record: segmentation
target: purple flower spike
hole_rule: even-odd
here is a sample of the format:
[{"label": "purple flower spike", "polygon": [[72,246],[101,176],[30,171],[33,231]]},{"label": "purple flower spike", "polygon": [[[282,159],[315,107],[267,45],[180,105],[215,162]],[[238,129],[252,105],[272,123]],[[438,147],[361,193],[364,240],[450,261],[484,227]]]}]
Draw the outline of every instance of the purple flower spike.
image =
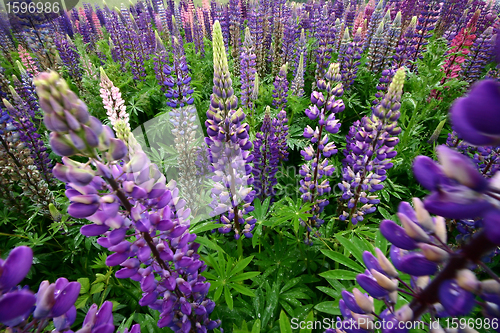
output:
[{"label": "purple flower spike", "polygon": [[441,303],[445,309],[448,314],[452,316],[463,316],[469,314],[475,305],[474,300],[475,297],[473,293],[465,290],[458,286],[455,280],[447,280],[441,284],[439,291],[439,298]]},{"label": "purple flower spike", "polygon": [[0,261],[0,291],[7,291],[16,285],[24,279],[26,275],[29,271],[31,267],[33,259],[33,253],[31,248],[24,246],[20,246],[12,250],[9,255],[5,262]]},{"label": "purple flower spike", "polygon": [[500,142],[500,84],[492,80],[485,80],[475,84],[467,96],[460,98],[455,102],[450,111],[451,115],[451,119],[455,130],[464,140],[471,144],[478,145],[498,145]]}]

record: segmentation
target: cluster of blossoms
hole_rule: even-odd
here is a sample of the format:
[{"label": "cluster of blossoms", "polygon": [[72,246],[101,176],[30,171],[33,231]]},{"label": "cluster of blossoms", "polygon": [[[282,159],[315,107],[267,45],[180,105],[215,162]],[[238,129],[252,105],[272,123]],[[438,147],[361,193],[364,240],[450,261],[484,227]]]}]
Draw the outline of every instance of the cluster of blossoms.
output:
[{"label": "cluster of blossoms", "polygon": [[253,186],[256,191],[256,196],[262,201],[268,197],[272,197],[276,194],[274,187],[277,183],[276,175],[278,170],[279,160],[279,155],[278,138],[276,135],[277,121],[279,121],[275,118],[271,121],[270,109],[267,107],[261,129],[261,131],[256,134],[256,139],[254,140],[253,161],[254,165],[253,169],[254,181]]},{"label": "cluster of blossoms", "polygon": [[379,203],[377,197],[371,193],[383,188],[381,182],[385,180],[387,171],[392,167],[391,159],[397,155],[394,146],[399,142],[397,135],[401,132],[401,128],[397,127],[397,121],[400,115],[400,103],[405,76],[405,71],[402,67],[396,73],[387,91],[382,100],[374,109],[370,118],[365,117],[360,121],[356,121],[351,128],[346,138],[347,145],[344,151],[343,170],[342,174],[343,180],[338,186],[343,191],[342,200],[347,202],[347,210],[343,211],[339,218],[343,220],[349,220],[354,224],[363,220],[365,215],[375,211],[374,205]]},{"label": "cluster of blossoms", "polygon": [[288,82],[287,78],[288,64],[284,64],[280,69],[276,77],[274,82],[273,97],[274,98],[273,102],[273,106],[278,110],[283,110],[286,108],[288,89]]},{"label": "cluster of blossoms", "polygon": [[[56,73],[41,73],[35,81],[41,105],[45,113],[45,124],[51,132],[50,143],[54,152],[63,157],[63,164],[57,164],[53,170],[54,175],[67,185],[66,195],[70,201],[68,214],[76,218],[85,218],[94,223],[81,227],[81,233],[86,236],[100,236],[97,243],[113,252],[106,260],[106,265],[123,267],[115,274],[119,278],[130,278],[141,283],[143,294],[139,304],[161,312],[158,327],[168,327],[177,332],[205,332],[218,326],[218,322],[210,320],[208,316],[213,311],[215,304],[206,297],[210,285],[200,274],[206,267],[197,253],[199,244],[193,242],[197,236],[188,232],[190,209],[185,207],[186,202],[179,197],[175,182],[167,184],[164,177],[137,144],[129,147],[121,139],[115,139],[113,131],[88,113],[86,105],[69,89],[65,81],[60,79]],[[78,162],[70,158],[73,154],[89,158],[87,163]]]},{"label": "cluster of blossoms", "polygon": [[167,97],[167,105],[174,108],[181,108],[185,106],[192,105],[195,99],[192,97],[193,91],[190,84],[191,80],[183,48],[179,40],[176,36],[172,36],[173,61],[170,66],[166,65],[163,68],[163,72],[166,76],[165,80],[162,84],[166,86],[165,96]]},{"label": "cluster of blossoms", "polygon": [[240,109],[236,110],[238,100],[234,93],[230,76],[220,23],[216,21],[213,26],[214,84],[210,107],[207,113],[206,125],[208,136],[205,140],[209,150],[209,159],[212,165],[212,171],[216,174],[211,178],[215,182],[212,192],[212,199],[213,216],[221,215],[217,219],[222,225],[218,231],[222,233],[227,233],[233,230],[237,239],[243,234],[247,237],[251,237],[255,222],[253,217],[246,218],[242,217],[253,210],[252,203],[255,193],[251,187],[253,180],[251,176],[252,168],[248,163],[252,161],[253,157],[251,153],[252,145],[248,133],[249,125],[241,122],[246,118],[244,112]]},{"label": "cluster of blossoms", "polygon": [[129,116],[126,110],[125,101],[121,98],[121,93],[118,87],[114,86],[113,82],[109,79],[102,67],[100,69],[100,75],[101,79],[100,86],[100,97],[102,98],[104,107],[109,120],[115,131],[117,131],[116,124],[118,120],[121,120],[128,128],[130,130],[129,120]]},{"label": "cluster of blossoms", "polygon": [[[43,332],[51,323],[55,329],[51,332],[74,333],[70,328],[75,321],[77,315],[75,305],[81,287],[79,282],[70,282],[65,278],[58,278],[54,284],[46,280],[41,283],[36,294],[25,287],[17,286],[25,277],[32,266],[33,252],[29,247],[21,246],[12,250],[5,261],[0,260],[0,329],[12,332]],[[99,309],[95,303],[90,307],[84,319],[82,328],[76,332],[93,332],[110,333],[114,332],[112,309],[113,304],[106,300]],[[130,333],[140,333],[140,327],[137,323],[131,328]],[[124,333],[129,332],[125,329]]]},{"label": "cluster of blossoms", "polygon": [[[381,223],[380,230],[383,236],[392,243],[389,261],[383,252],[377,249],[377,258],[367,251],[363,256],[367,270],[356,277],[357,283],[369,294],[364,294],[356,288],[352,293],[344,291],[339,305],[346,324],[356,322],[357,332],[367,332],[372,329],[376,319],[391,323],[401,332],[407,332],[414,322],[420,320],[424,314],[429,313],[433,316],[455,317],[468,315],[479,305],[484,316],[490,320],[499,318],[498,309],[500,305],[500,283],[497,276],[483,265],[480,259],[496,250],[500,244],[500,225],[498,173],[489,179],[468,156],[462,154],[468,148],[453,136],[448,142],[463,152],[444,146],[437,147],[438,163],[425,156],[419,156],[414,161],[413,172],[420,184],[431,193],[423,200],[413,199],[413,207],[405,202],[401,203],[397,215],[403,227],[390,220],[385,220]],[[499,120],[500,84],[489,79],[475,85],[468,95],[457,100],[453,105],[450,113],[452,122],[458,136],[470,144],[484,147],[497,146],[500,142]],[[460,229],[475,228],[474,234],[461,240],[461,247],[455,250],[447,244],[447,232],[446,221],[452,219],[462,220]],[[480,282],[471,268],[477,265],[481,265],[492,278]],[[403,292],[412,297],[410,302],[395,310],[395,306],[398,298],[398,292]],[[375,313],[373,299],[383,300],[387,308],[379,314]],[[399,272],[410,274],[410,284],[404,283]]]},{"label": "cluster of blossoms", "polygon": [[259,85],[255,85],[256,75],[257,77],[256,68],[256,57],[254,49],[255,48],[253,40],[248,26],[245,30],[245,37],[240,57],[241,61],[240,63],[241,89],[241,103],[247,112],[248,111],[253,109],[253,105],[251,96],[253,92],[255,87]]},{"label": "cluster of blossoms", "polygon": [[304,111],[310,120],[315,120],[319,118],[319,125],[314,129],[308,126],[304,129],[304,137],[310,139],[312,144],[300,151],[305,160],[312,162],[303,164],[299,172],[303,178],[300,182],[300,190],[303,201],[313,203],[311,210],[312,215],[308,221],[303,221],[307,226],[307,231],[306,242],[310,241],[309,234],[313,227],[317,228],[324,222],[319,216],[329,203],[328,199],[321,197],[329,193],[331,189],[329,182],[326,178],[331,176],[335,170],[333,166],[328,164],[328,158],[337,153],[335,143],[330,141],[328,133],[333,134],[338,133],[340,126],[339,120],[335,118],[337,113],[344,111],[345,107],[342,99],[340,98],[343,94],[340,71],[338,63],[333,63],[329,67],[324,79],[317,80],[317,89],[322,91],[314,91],[311,95],[312,105]]}]

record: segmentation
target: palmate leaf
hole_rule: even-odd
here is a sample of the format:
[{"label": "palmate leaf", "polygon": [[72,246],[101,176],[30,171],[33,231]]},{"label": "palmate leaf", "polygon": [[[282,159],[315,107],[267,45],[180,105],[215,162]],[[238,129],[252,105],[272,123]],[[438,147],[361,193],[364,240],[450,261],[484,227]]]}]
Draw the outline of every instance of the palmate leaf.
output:
[{"label": "palmate leaf", "polygon": [[232,310],[234,306],[232,290],[233,290],[238,294],[243,294],[248,296],[255,297],[255,295],[253,291],[241,283],[245,280],[253,278],[260,274],[260,272],[243,272],[244,270],[252,260],[253,256],[237,261],[233,266],[234,258],[230,257],[226,260],[224,252],[219,251],[216,259],[211,254],[204,258],[205,262],[215,270],[208,272],[203,272],[202,275],[211,283],[210,290],[214,291],[214,301],[218,300],[224,293],[224,299],[229,309]]},{"label": "palmate leaf", "polygon": [[283,224],[288,221],[290,221],[294,230],[296,234],[299,229],[301,220],[306,220],[313,215],[307,212],[312,208],[312,203],[303,203],[301,198],[298,198],[296,202],[292,202],[294,201],[288,197],[285,197],[285,201],[290,205],[286,206],[282,206],[281,209],[276,212],[276,216],[273,221],[273,225],[275,226]]}]

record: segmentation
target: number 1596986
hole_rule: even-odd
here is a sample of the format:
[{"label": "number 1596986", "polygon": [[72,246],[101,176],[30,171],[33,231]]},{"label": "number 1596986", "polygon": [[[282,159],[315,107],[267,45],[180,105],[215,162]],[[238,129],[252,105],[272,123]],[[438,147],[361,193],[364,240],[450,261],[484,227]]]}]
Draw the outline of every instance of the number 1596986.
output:
[{"label": "number 1596986", "polygon": [[50,2],[23,2],[12,1],[10,2],[6,2],[6,9],[7,13],[18,14],[33,14],[37,13],[39,14],[44,13],[48,14],[53,13],[59,13],[61,9],[58,1]]}]

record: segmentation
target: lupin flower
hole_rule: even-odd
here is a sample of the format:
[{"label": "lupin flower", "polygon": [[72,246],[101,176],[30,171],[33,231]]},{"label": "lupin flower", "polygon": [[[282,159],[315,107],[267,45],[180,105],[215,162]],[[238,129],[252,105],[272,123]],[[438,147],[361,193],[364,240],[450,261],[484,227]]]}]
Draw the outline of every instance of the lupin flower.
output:
[{"label": "lupin flower", "polygon": [[243,233],[247,237],[251,237],[255,221],[253,217],[246,218],[242,217],[254,209],[251,205],[255,194],[249,186],[254,182],[251,176],[251,168],[247,163],[254,159],[251,153],[252,143],[248,135],[249,125],[241,122],[246,118],[244,112],[240,109],[236,110],[238,101],[233,91],[220,23],[216,21],[213,26],[214,72],[214,84],[210,107],[207,113],[206,125],[208,136],[205,140],[209,149],[209,156],[215,175],[212,179],[215,183],[212,193],[213,200],[211,205],[213,209],[212,216],[221,216],[217,218],[222,225],[218,232],[227,233],[234,229],[237,240]]},{"label": "lupin flower", "polygon": [[304,94],[304,60],[304,54],[300,54],[299,62],[296,74],[294,79],[291,84],[291,91],[292,95],[294,95],[298,97],[302,97]]},{"label": "lupin flower", "polygon": [[191,78],[183,48],[182,47],[179,40],[176,36],[172,36],[173,60],[170,66],[163,66],[163,72],[166,76],[164,84],[167,88],[165,94],[167,98],[167,105],[173,108],[181,108],[185,106],[192,105],[194,102],[194,98],[192,97],[193,91],[190,84]]},{"label": "lupin flower", "polygon": [[299,172],[303,178],[300,182],[300,191],[304,202],[311,202],[313,205],[311,210],[312,216],[309,220],[303,222],[307,226],[306,242],[311,244],[310,233],[314,228],[318,228],[324,221],[320,218],[320,214],[329,203],[327,199],[321,197],[328,194],[331,190],[329,182],[326,178],[331,176],[334,171],[334,167],[328,163],[328,158],[337,153],[337,150],[334,142],[329,142],[329,138],[328,133],[333,134],[338,133],[340,127],[340,123],[335,117],[336,113],[344,111],[345,107],[343,100],[339,98],[343,93],[339,64],[334,62],[329,68],[324,79],[318,80],[317,85],[318,90],[311,93],[311,99],[312,105],[304,111],[311,120],[319,119],[319,125],[314,129],[308,126],[304,129],[304,137],[310,139],[312,144],[306,147],[301,153],[306,162],[302,166]]},{"label": "lupin flower", "polygon": [[474,42],[474,43],[471,47],[470,52],[463,63],[462,70],[460,73],[460,78],[470,83],[472,83],[480,78],[485,67],[491,60],[495,43],[492,27],[488,27]]},{"label": "lupin flower", "polygon": [[[477,21],[479,17],[479,11],[476,11],[475,13],[468,23],[466,27],[462,28],[452,41],[450,47],[447,52],[448,56],[442,68],[444,73],[444,76],[440,83],[443,84],[448,80],[457,77],[465,60],[465,56],[470,53],[470,49],[476,37],[475,33],[476,29]],[[437,98],[438,93],[434,91],[430,95]]]},{"label": "lupin flower", "polygon": [[384,37],[384,21],[381,21],[377,29],[371,39],[368,51],[369,57],[369,62],[368,71],[374,71],[378,72],[382,65],[384,61],[383,52],[386,48],[386,41]]},{"label": "lupin flower", "polygon": [[254,181],[253,186],[256,191],[256,195],[262,202],[268,197],[274,197],[276,193],[274,187],[277,183],[276,174],[278,170],[279,156],[278,137],[276,136],[277,120],[275,117],[272,121],[271,119],[269,105],[266,109],[261,131],[256,134],[256,139],[254,140],[253,161],[254,165],[253,169]]},{"label": "lupin flower", "polygon": [[54,41],[62,61],[71,78],[73,79],[76,84],[80,84],[81,80],[82,72],[80,65],[80,57],[75,45],[68,35],[64,36],[60,35],[54,38]]},{"label": "lupin flower", "polygon": [[[161,311],[158,327],[169,327],[179,332],[205,331],[216,327],[220,324],[207,318],[216,304],[206,298],[210,286],[199,273],[206,268],[196,251],[200,245],[192,242],[197,236],[188,232],[190,211],[185,206],[186,202],[179,197],[175,182],[168,184],[156,165],[151,163],[146,154],[138,146],[134,147],[132,155],[128,155],[127,145],[121,140],[114,138],[114,132],[88,113],[86,105],[70,90],[67,85],[56,73],[41,73],[35,83],[45,115],[46,127],[52,131],[50,142],[55,152],[63,156],[63,164],[57,164],[53,171],[56,177],[67,184],[66,194],[70,201],[67,213],[76,218],[85,218],[94,223],[81,227],[81,233],[86,236],[104,235],[97,242],[113,252],[106,260],[107,265],[124,267],[115,273],[118,278],[130,278],[141,283],[143,294],[139,304]],[[109,303],[105,309],[104,318],[99,319],[92,314],[84,324],[92,330],[112,322]],[[89,158],[88,164],[78,162],[68,157],[76,154]],[[103,331],[108,332],[108,327],[103,327]],[[134,231],[127,236],[129,230]]]},{"label": "lupin flower", "polygon": [[105,72],[101,66],[100,71],[100,76],[101,80],[100,85],[100,97],[102,98],[103,104],[110,122],[116,132],[117,130],[115,126],[118,120],[122,120],[125,124],[130,130],[129,120],[129,116],[126,110],[125,102],[122,98],[119,88],[114,86],[113,82],[109,79]]},{"label": "lupin flower", "polygon": [[253,39],[250,32],[250,28],[246,27],[245,32],[245,37],[243,45],[240,56],[241,61],[240,65],[241,77],[241,103],[245,110],[246,111],[253,110],[253,105],[251,96],[253,91],[256,78],[256,57],[254,49],[255,47]]},{"label": "lupin flower", "polygon": [[[54,284],[44,280],[40,285],[37,293],[35,294],[25,287],[17,286],[26,276],[31,267],[33,259],[33,253],[31,249],[25,246],[19,246],[12,250],[5,261],[0,260],[0,326],[7,327],[7,331],[14,331],[33,332],[47,325],[51,320],[56,332],[73,332],[69,329],[76,319],[76,310],[75,306],[81,287],[79,282],[70,282],[64,278],[58,278]],[[99,311],[96,304],[92,305],[86,315],[81,332],[93,332],[112,333],[114,329],[111,302],[106,301]],[[137,332],[141,327],[134,324],[133,331]]]},{"label": "lupin flower", "polygon": [[[500,292],[500,283],[494,273],[491,280],[479,281],[475,275],[468,267],[478,262],[483,256],[496,248],[500,242],[500,238],[497,232],[500,215],[497,210],[493,211],[484,210],[475,212],[484,216],[483,227],[458,250],[454,252],[447,244],[447,230],[445,219],[440,216],[432,217],[420,199],[414,197],[413,206],[403,201],[399,206],[398,217],[402,226],[390,220],[383,220],[380,227],[381,234],[392,243],[390,251],[390,261],[380,249],[376,248],[376,258],[371,252],[364,252],[363,259],[366,269],[365,273],[357,275],[356,281],[369,295],[363,294],[355,288],[352,293],[344,291],[339,305],[344,318],[344,323],[354,322],[361,333],[373,329],[375,320],[393,321],[394,327],[405,327],[407,331],[413,321],[418,320],[426,312],[442,314],[449,316],[464,316],[469,314],[478,303],[482,308],[486,318],[499,318],[496,309]],[[466,170],[466,157],[459,158],[447,148],[440,148],[440,154],[443,159],[443,166],[448,165],[443,173],[454,170],[455,181],[473,180],[472,170]],[[430,163],[416,162],[416,173],[425,186],[429,186],[431,178],[437,179],[436,172],[439,167]],[[409,303],[396,310],[399,290],[413,297]],[[376,315],[373,304],[373,299],[383,300],[387,308],[380,315]],[[400,277],[399,271],[411,275],[410,284],[405,283]],[[461,200],[456,194],[453,199],[458,206]],[[475,302],[476,295],[486,302]],[[425,171],[430,171],[432,176],[425,178]]]},{"label": "lupin flower", "polygon": [[414,38],[415,40],[415,51],[407,59],[414,62],[411,64],[410,71],[412,71],[416,64],[416,60],[421,57],[422,52],[424,47],[428,44],[427,40],[432,36],[436,26],[441,10],[441,3],[436,0],[419,0],[421,9],[420,14],[417,19]]},{"label": "lupin flower", "polygon": [[394,68],[399,68],[405,64],[410,56],[415,52],[415,42],[414,38],[417,19],[415,15],[411,20],[409,24],[406,28],[398,43],[394,52],[393,58],[394,62]]},{"label": "lupin flower", "polygon": [[295,51],[295,59],[293,69],[294,67],[294,76],[296,76],[299,66],[300,56],[303,55],[303,63],[302,65],[304,69],[306,67],[307,59],[307,41],[305,33],[305,31],[302,27],[301,31],[300,36],[296,44]]},{"label": "lupin flower", "polygon": [[13,105],[4,99],[3,102],[11,119],[13,125],[19,135],[19,139],[23,144],[23,146],[29,149],[34,164],[41,174],[47,184],[51,184],[53,178],[50,172],[50,168],[52,167],[52,162],[49,158],[44,142],[41,140],[41,136],[37,131],[34,123],[35,113],[30,107],[15,91],[11,86],[11,91],[14,101],[14,105]]},{"label": "lupin flower", "polygon": [[[369,24],[367,28],[366,38],[365,40],[364,49],[368,48],[371,44],[374,36],[381,23],[384,16],[384,1],[378,1],[376,7],[371,9],[372,11],[369,20]],[[366,20],[368,14],[366,11],[370,9],[368,5],[365,9],[365,18]]]},{"label": "lupin flower", "polygon": [[331,53],[335,46],[336,39],[340,33],[338,26],[341,20],[334,20],[335,14],[333,13],[329,16],[326,6],[322,12],[322,17],[320,21],[318,29],[315,29],[315,38],[317,39],[318,45],[316,52],[316,69],[315,76],[316,80],[324,79],[331,57]]},{"label": "lupin flower", "polygon": [[19,43],[18,48],[19,55],[24,66],[29,73],[32,77],[36,77],[39,74],[36,62],[21,44],[20,45]]},{"label": "lupin flower", "polygon": [[278,111],[283,110],[286,108],[288,89],[287,73],[288,69],[288,64],[281,65],[281,67],[274,81],[273,98],[273,105]]},{"label": "lupin flower", "polygon": [[189,105],[184,107],[172,109],[169,113],[170,121],[173,126],[172,133],[174,137],[175,148],[177,152],[177,157],[179,168],[179,178],[178,182],[182,197],[186,200],[189,207],[196,213],[201,209],[200,201],[204,179],[198,175],[199,170],[196,165],[198,159],[207,157],[206,150],[200,151],[196,145],[196,141],[200,138],[196,135],[202,130],[198,130],[198,119],[195,106]]},{"label": "lupin flower", "polygon": [[496,146],[500,144],[500,133],[497,121],[500,116],[500,110],[498,106],[500,102],[500,83],[493,80],[484,80],[475,84],[467,95],[456,100],[453,105],[450,111],[450,115],[452,123],[456,132],[467,142],[474,145]]},{"label": "lupin flower", "polygon": [[362,43],[361,28],[358,28],[354,37],[353,41],[350,40],[348,29],[345,30],[343,40],[339,49],[339,58],[341,69],[342,80],[344,83],[344,89],[348,90],[353,83],[357,75],[358,67],[360,63],[362,48]]},{"label": "lupin flower", "polygon": [[342,220],[348,220],[355,224],[363,220],[365,215],[375,211],[375,205],[379,203],[376,195],[370,194],[383,188],[381,182],[386,179],[386,172],[394,165],[389,161],[397,155],[394,147],[398,142],[397,135],[401,132],[401,128],[397,127],[397,121],[400,115],[400,103],[405,76],[404,68],[400,68],[395,74],[387,93],[375,108],[370,118],[366,117],[354,123],[346,137],[347,145],[344,152],[345,158],[343,162],[343,181],[337,185],[343,191],[342,200],[347,201],[346,208],[339,217]]}]

